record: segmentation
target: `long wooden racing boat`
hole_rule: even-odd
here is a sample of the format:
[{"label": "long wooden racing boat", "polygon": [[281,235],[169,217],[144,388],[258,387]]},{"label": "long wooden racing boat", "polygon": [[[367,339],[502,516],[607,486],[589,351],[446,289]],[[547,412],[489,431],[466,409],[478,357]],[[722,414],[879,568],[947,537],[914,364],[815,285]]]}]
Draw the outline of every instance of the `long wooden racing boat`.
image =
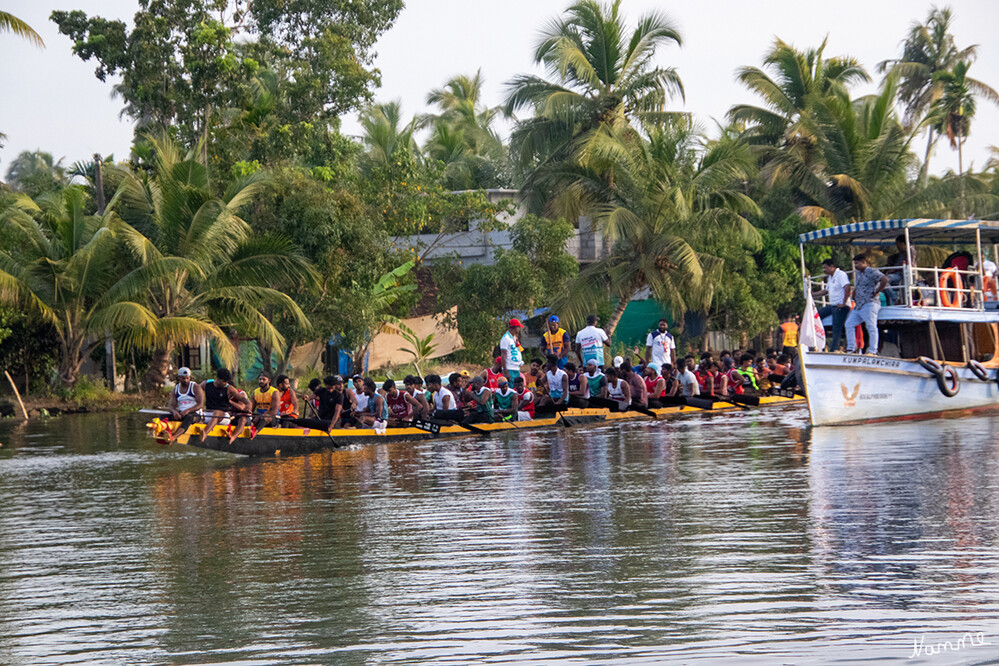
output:
[{"label": "long wooden racing boat", "polygon": [[[709,405],[704,401],[699,401],[703,406],[678,405],[649,410],[654,415],[635,412],[612,412],[604,408],[569,409],[554,416],[527,421],[486,423],[470,425],[424,423],[417,427],[388,428],[381,432],[371,429],[356,428],[325,430],[290,427],[277,428],[265,427],[254,433],[248,427],[233,442],[229,443],[229,427],[217,425],[201,440],[205,424],[193,424],[173,439],[173,443],[249,456],[297,455],[350,446],[376,443],[420,441],[429,439],[483,436],[521,431],[533,431],[611,422],[666,420],[701,414],[752,409],[756,406],[719,401]],[[155,419],[147,424],[148,434],[164,444],[171,443],[166,438],[167,427],[174,431],[180,424],[162,419]],[[804,398],[790,395],[760,397],[758,407],[767,408],[805,403]]]}]

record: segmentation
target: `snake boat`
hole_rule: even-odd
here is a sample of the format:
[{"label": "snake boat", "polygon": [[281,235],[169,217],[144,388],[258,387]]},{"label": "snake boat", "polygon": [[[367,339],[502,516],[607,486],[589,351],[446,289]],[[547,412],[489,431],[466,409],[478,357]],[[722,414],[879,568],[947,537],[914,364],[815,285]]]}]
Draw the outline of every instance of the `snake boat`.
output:
[{"label": "snake boat", "polygon": [[[569,409],[554,415],[527,421],[485,423],[466,425],[427,422],[408,427],[388,428],[383,431],[362,428],[336,429],[329,431],[291,427],[276,428],[266,427],[254,432],[247,428],[230,444],[228,426],[217,425],[202,439],[205,424],[193,424],[173,439],[172,443],[248,456],[302,455],[324,450],[377,443],[422,441],[433,439],[499,435],[519,431],[534,432],[559,428],[569,428],[604,423],[667,420],[714,413],[777,407],[804,403],[804,398],[789,394],[760,397],[759,404],[753,406],[720,401],[709,404],[705,401],[698,401],[703,406],[675,405],[652,410],[647,414],[632,411],[614,412],[601,408]],[[171,444],[164,436],[168,428],[176,429],[179,423],[157,418],[146,424],[148,434],[164,444]]]}]

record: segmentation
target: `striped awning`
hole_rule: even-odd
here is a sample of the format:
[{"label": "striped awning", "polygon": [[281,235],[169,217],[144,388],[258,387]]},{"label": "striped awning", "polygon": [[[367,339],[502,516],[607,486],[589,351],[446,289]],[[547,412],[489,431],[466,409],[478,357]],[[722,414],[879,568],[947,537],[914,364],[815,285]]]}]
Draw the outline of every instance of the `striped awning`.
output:
[{"label": "striped awning", "polygon": [[846,245],[875,246],[893,243],[896,236],[908,229],[912,244],[975,243],[976,231],[980,229],[983,244],[992,244],[999,243],[999,222],[993,221],[947,219],[889,219],[883,220],[867,221],[821,229],[799,235],[799,242],[821,245]]}]

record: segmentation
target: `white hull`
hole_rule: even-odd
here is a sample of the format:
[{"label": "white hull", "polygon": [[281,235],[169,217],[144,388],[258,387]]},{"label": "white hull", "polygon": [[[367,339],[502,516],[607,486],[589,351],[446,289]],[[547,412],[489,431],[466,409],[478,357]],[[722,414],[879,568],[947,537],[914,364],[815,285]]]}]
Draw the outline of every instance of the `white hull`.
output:
[{"label": "white hull", "polygon": [[812,425],[830,425],[933,415],[954,411],[986,409],[999,406],[999,384],[996,380],[997,370],[989,370],[987,381],[979,380],[969,369],[953,366],[960,378],[959,391],[951,398],[942,393],[934,376],[915,361],[876,356],[820,352],[807,352],[802,346],[800,355]]}]

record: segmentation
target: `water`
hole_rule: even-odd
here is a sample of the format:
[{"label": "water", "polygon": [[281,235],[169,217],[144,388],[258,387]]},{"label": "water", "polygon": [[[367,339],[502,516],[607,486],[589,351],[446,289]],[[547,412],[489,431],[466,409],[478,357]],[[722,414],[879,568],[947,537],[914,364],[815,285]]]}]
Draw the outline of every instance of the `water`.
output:
[{"label": "water", "polygon": [[940,655],[922,653],[910,663],[999,663],[999,452],[996,416],[809,431],[803,409],[730,414],[672,423],[619,425],[559,432],[368,447],[296,458],[253,460],[178,446],[162,447],[143,437],[141,416],[73,416],[20,426],[0,423],[0,664],[193,663],[232,664],[559,662],[809,664],[909,659],[921,637],[925,647],[950,640],[952,648]]}]

